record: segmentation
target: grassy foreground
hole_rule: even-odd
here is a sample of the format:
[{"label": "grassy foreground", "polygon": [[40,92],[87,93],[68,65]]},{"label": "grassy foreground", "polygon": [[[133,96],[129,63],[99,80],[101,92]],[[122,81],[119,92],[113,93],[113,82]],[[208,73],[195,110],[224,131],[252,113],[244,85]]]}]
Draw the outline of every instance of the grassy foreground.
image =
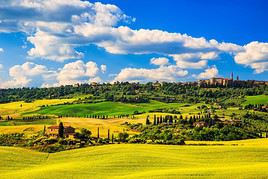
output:
[{"label": "grassy foreground", "polygon": [[237,146],[230,145],[218,146],[176,146],[154,145],[132,144],[121,144],[93,147],[51,154],[46,154],[19,148],[0,147],[0,156],[2,160],[0,164],[0,178],[129,178],[190,178],[194,177],[203,178],[264,178],[268,176],[268,144],[267,139],[239,141]]}]

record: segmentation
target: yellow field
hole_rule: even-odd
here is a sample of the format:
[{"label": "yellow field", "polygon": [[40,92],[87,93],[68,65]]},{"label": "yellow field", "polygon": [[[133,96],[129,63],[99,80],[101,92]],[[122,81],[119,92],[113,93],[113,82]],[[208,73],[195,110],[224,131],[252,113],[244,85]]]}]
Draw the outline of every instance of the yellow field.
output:
[{"label": "yellow field", "polygon": [[266,139],[250,139],[244,140],[228,141],[186,141],[185,143],[188,145],[222,145],[241,146],[257,146],[261,147],[266,146],[268,147],[268,139],[264,138]]},{"label": "yellow field", "polygon": [[3,104],[0,104],[0,116],[5,117],[9,115],[9,116],[16,117],[20,117],[22,113],[29,112],[37,110],[43,105],[52,105],[61,104],[67,102],[71,102],[75,100],[74,98],[72,99],[47,99],[37,100],[33,102],[27,103],[22,101],[16,102],[7,103]]},{"label": "yellow field", "polygon": [[[129,119],[125,118],[115,119],[110,119],[106,120],[89,118],[62,118],[58,119],[55,119],[57,125],[59,121],[63,122],[65,126],[69,125],[75,127],[78,132],[81,128],[86,128],[90,130],[91,131],[93,136],[97,136],[97,128],[99,127],[101,137],[106,137],[108,129],[110,129],[110,133],[114,133],[115,135],[121,132],[126,132],[130,134],[131,135],[138,133],[135,131],[130,130],[127,126],[123,125],[122,124],[126,122],[131,123],[145,123],[145,119]],[[45,124],[32,124],[30,123],[29,125],[7,126],[0,126],[0,134],[18,133],[22,133],[35,134],[39,131],[43,129],[44,125]]]},{"label": "yellow field", "polygon": [[0,134],[4,134],[19,133],[35,134],[39,131],[43,129],[43,125],[21,125],[19,126],[0,126]]},{"label": "yellow field", "polygon": [[260,140],[255,140],[237,141],[242,145],[234,146],[230,145],[218,146],[183,146],[134,144],[118,144],[92,147],[50,154],[41,153],[20,148],[6,147],[0,147],[0,156],[2,160],[0,164],[0,179],[19,178],[25,178],[30,179],[45,178],[92,178],[96,179],[101,178],[112,178],[116,179],[121,178],[131,179],[142,178],[214,178],[268,178],[268,147],[267,139]]},{"label": "yellow field", "polygon": [[116,134],[125,131],[131,135],[138,133],[135,131],[131,131],[131,130],[126,127],[128,126],[122,125],[122,124],[126,122],[131,123],[145,123],[145,120],[137,119],[128,119],[124,118],[116,119],[111,119],[105,120],[89,118],[61,118],[60,121],[61,121],[65,124],[63,125],[70,125],[78,129],[85,128],[89,129],[92,133],[93,136],[97,136],[97,128],[99,127],[101,137],[107,137],[107,130],[110,129],[110,132]]}]

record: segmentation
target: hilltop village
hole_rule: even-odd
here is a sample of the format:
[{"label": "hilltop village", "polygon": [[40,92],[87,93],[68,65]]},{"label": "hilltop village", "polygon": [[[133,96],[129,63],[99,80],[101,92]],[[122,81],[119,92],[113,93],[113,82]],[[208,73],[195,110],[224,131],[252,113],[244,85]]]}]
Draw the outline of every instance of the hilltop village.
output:
[{"label": "hilltop village", "polygon": [[268,81],[249,80],[240,80],[238,74],[235,80],[234,78],[234,74],[232,72],[230,78],[215,77],[210,79],[200,80],[197,82],[198,86],[203,87],[214,87],[212,86],[221,87],[252,87],[262,85],[268,85]]},{"label": "hilltop village", "polygon": [[[237,75],[235,79],[233,71],[230,76],[230,78],[219,77],[215,77],[208,79],[204,79],[196,81],[190,82],[177,82],[178,85],[185,86],[197,86],[202,88],[219,87],[243,87],[250,88],[260,86],[268,86],[268,81],[252,80],[240,80],[239,76]],[[152,85],[154,88],[158,88],[162,86],[162,85],[167,82],[161,82],[157,81],[152,84]],[[102,84],[100,84],[95,82],[91,82],[90,84],[92,87],[96,87],[100,85]],[[82,85],[83,84],[74,84],[73,87],[78,87]],[[116,82],[113,84],[120,84],[120,82]]]}]

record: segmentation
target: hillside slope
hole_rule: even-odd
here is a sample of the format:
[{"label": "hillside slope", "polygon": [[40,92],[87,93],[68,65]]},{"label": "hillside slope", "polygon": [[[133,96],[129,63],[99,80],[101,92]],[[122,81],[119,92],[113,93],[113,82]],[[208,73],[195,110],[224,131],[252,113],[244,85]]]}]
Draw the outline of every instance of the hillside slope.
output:
[{"label": "hillside slope", "polygon": [[228,145],[220,146],[177,146],[124,144],[93,147],[51,154],[40,153],[28,150],[18,148],[0,147],[0,156],[2,160],[0,167],[0,178],[187,178],[191,177],[212,178],[259,178],[268,176],[268,146],[267,139],[260,139],[255,142],[251,140],[250,142],[245,141],[245,146],[241,143],[237,146]]}]

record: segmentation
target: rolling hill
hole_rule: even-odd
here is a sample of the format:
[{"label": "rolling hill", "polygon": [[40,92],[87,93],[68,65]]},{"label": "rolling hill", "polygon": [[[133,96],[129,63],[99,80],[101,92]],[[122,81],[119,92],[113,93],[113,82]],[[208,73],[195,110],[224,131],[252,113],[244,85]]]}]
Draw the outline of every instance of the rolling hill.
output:
[{"label": "rolling hill", "polygon": [[257,140],[251,140],[235,142],[227,142],[226,145],[214,146],[178,146],[156,145],[134,144],[120,144],[92,147],[50,154],[41,153],[25,149],[8,147],[0,147],[0,156],[2,160],[0,167],[0,178],[95,178],[188,178],[196,177],[203,178],[264,178],[268,176],[268,144],[267,139],[261,139]]}]

